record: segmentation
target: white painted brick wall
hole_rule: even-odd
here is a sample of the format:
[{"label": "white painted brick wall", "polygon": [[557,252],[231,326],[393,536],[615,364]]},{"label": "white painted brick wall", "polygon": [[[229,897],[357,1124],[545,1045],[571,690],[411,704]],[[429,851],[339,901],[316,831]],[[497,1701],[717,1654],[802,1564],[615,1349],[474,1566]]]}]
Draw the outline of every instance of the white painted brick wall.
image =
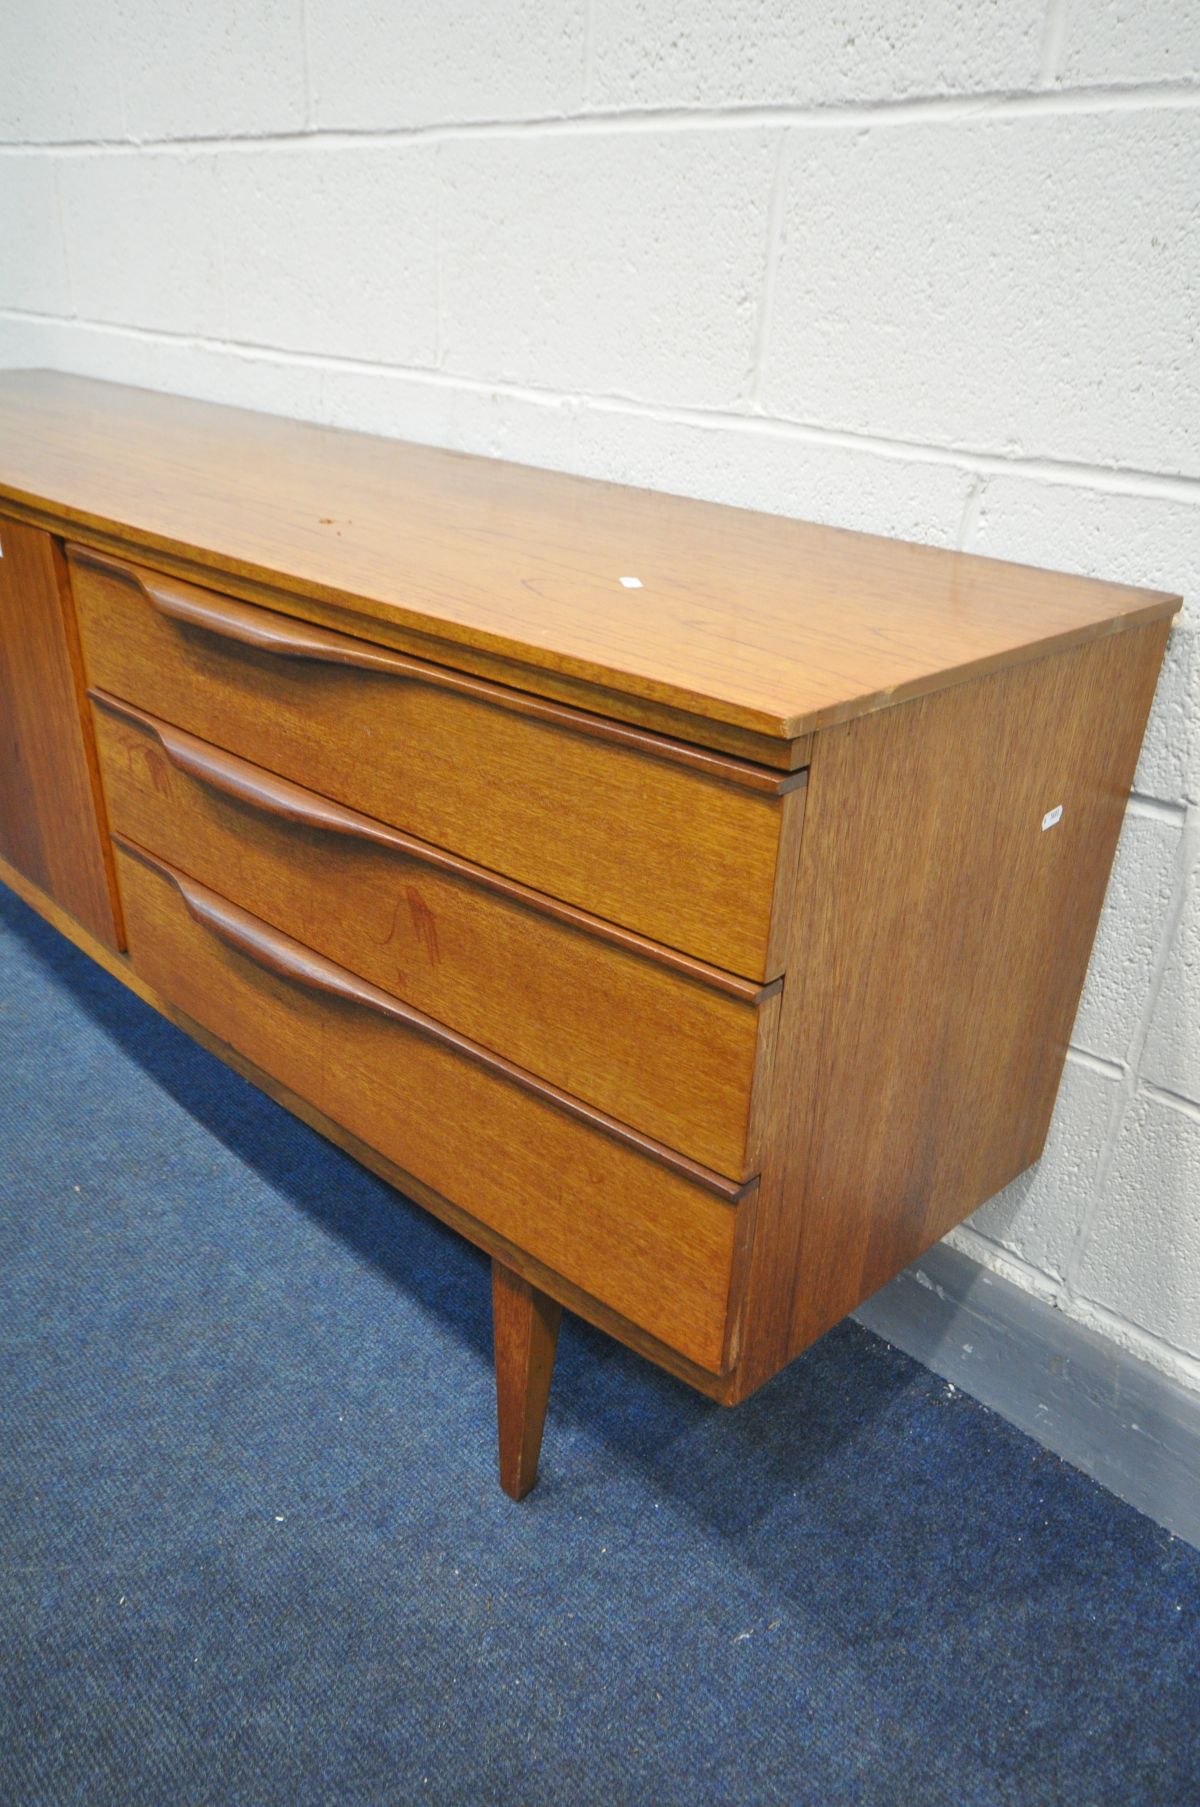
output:
[{"label": "white painted brick wall", "polygon": [[607,0],[593,9],[590,99],[599,107],[730,107],[769,104],[794,106],[1023,88],[1038,75],[1044,9],[1041,0],[1013,0],[1003,5],[963,4],[961,0],[846,0],[840,5],[797,5],[795,0],[760,0],[754,7],[728,0]]},{"label": "white painted brick wall", "polygon": [[433,365],[437,338],[437,149],[419,142],[378,147],[354,145],[328,150],[308,147],[246,151],[220,158],[218,182],[221,203],[228,332],[233,341],[311,353],[342,354],[391,365]]},{"label": "white painted brick wall", "polygon": [[521,120],[578,113],[584,98],[584,55],[587,18],[586,0],[406,0],[395,6],[375,0],[306,0],[313,124],[327,128],[395,128],[503,118]]},{"label": "white painted brick wall", "polygon": [[1196,355],[1194,296],[1200,281],[1200,235],[1195,231],[1197,121],[1195,112],[1164,110],[926,121],[875,133],[855,127],[795,131],[789,144],[779,266],[767,347],[764,400],[772,412],[849,431],[993,453],[1200,474],[1200,362]]},{"label": "white painted brick wall", "polygon": [[1187,0],[1066,0],[1070,16],[1056,85],[1063,88],[1090,83],[1119,85],[1158,82],[1193,82],[1200,78],[1200,11]]},{"label": "white painted brick wall", "polygon": [[6,305],[56,317],[73,312],[59,211],[55,168],[45,161],[6,159],[0,171],[0,292]]},{"label": "white painted brick wall", "polygon": [[0,10],[0,364],[40,364],[1185,592],[1188,612],[1173,634],[1045,1159],[955,1234],[973,1254],[1200,1390],[1200,367],[1194,305],[1200,286],[1200,7],[1191,0],[887,0],[800,7],[786,0],[412,0],[12,0]]},{"label": "white painted brick wall", "polygon": [[1158,1335],[1167,1346],[1193,1350],[1200,1345],[1200,1212],[1194,1208],[1200,1197],[1200,1119],[1174,1109],[1163,1099],[1145,1095],[1134,1100],[1123,1118],[1110,1165],[1096,1199],[1086,1238],[1076,1254],[1076,1283],[1083,1296]]},{"label": "white painted brick wall", "polygon": [[663,133],[589,133],[451,142],[441,146],[443,363],[447,371],[480,379],[629,397],[666,406],[735,407],[751,385],[767,244],[768,201],[776,153],[775,135],[756,131]]},{"label": "white painted brick wall", "polygon": [[58,196],[72,291],[85,298],[84,307],[90,319],[124,326],[132,325],[171,333],[219,335],[224,329],[225,313],[215,157],[190,151],[179,154],[65,159],[57,170]]},{"label": "white painted brick wall", "polygon": [[1065,1069],[1045,1157],[973,1216],[970,1238],[959,1238],[974,1253],[979,1236],[986,1237],[1055,1286],[1062,1283],[1094,1198],[1117,1101],[1110,1075],[1070,1057]]},{"label": "white painted brick wall", "polygon": [[1193,827],[1185,841],[1185,873],[1183,898],[1150,1025],[1143,1070],[1150,1082],[1177,1097],[1195,1099],[1200,1093],[1200,865],[1200,833]]},{"label": "white painted brick wall", "polygon": [[1118,1065],[1129,1060],[1156,989],[1156,956],[1169,929],[1182,857],[1183,827],[1178,820],[1137,799],[1127,815],[1109,887],[1107,906],[1098,932],[1074,1030],[1074,1044],[1081,1050]]},{"label": "white painted brick wall", "polygon": [[[120,59],[120,87],[125,109],[125,131],[136,139],[190,136],[213,138],[229,134],[298,131],[304,126],[307,112],[306,56],[303,32],[304,0],[192,0],[189,4],[160,0],[107,0]],[[78,23],[80,8],[78,1],[68,9]],[[88,0],[87,14],[92,17],[94,0]]]},{"label": "white painted brick wall", "polygon": [[76,0],[7,0],[0,8],[0,138],[12,142],[52,141],[72,136],[87,139],[120,138],[126,126],[114,0],[95,0],[84,9]]}]

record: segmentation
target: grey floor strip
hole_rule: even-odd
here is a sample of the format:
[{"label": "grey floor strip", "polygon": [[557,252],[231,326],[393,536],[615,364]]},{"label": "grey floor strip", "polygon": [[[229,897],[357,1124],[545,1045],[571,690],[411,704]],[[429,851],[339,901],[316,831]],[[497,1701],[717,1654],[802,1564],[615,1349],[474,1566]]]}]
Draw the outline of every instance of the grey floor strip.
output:
[{"label": "grey floor strip", "polygon": [[952,1248],[940,1244],[854,1314],[862,1324],[985,1404],[1187,1542],[1200,1548],[1200,1396]]}]

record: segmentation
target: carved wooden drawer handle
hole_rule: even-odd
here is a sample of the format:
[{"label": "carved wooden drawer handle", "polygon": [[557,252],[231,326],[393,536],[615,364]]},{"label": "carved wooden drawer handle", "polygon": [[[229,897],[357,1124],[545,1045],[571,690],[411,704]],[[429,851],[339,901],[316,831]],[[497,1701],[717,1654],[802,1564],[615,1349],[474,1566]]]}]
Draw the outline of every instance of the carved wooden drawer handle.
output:
[{"label": "carved wooden drawer handle", "polygon": [[349,636],[134,567],[88,547],[72,543],[67,547],[71,561],[134,587],[160,615],[220,638],[271,655],[381,673],[452,692],[592,738],[633,750],[775,798],[806,782],[806,771],[784,773],[585,711],[558,704],[538,696],[376,646]]},{"label": "carved wooden drawer handle", "polygon": [[205,742],[97,689],[87,693],[95,704],[152,736],[172,765],[193,780],[275,818],[379,846],[519,904],[537,914],[565,924],[755,1007],[780,988],[780,979],[759,984],[637,933],[368,817]]},{"label": "carved wooden drawer handle", "polygon": [[391,848],[421,858],[424,845],[362,815],[172,727],[140,715],[137,719],[152,732],[171,764],[188,777],[273,817]]},{"label": "carved wooden drawer handle", "polygon": [[394,676],[427,679],[427,668],[417,662],[341,634],[187,586],[157,577],[140,579],[140,587],[152,606],[160,613],[183,624],[260,651],[283,657],[385,672]]},{"label": "carved wooden drawer handle", "polygon": [[757,1184],[757,1178],[738,1183],[598,1110],[356,976],[206,888],[119,833],[112,838],[119,847],[167,880],[176,890],[193,920],[259,967],[306,988],[361,1007],[407,1027],[676,1172],[731,1204],[739,1200]]}]

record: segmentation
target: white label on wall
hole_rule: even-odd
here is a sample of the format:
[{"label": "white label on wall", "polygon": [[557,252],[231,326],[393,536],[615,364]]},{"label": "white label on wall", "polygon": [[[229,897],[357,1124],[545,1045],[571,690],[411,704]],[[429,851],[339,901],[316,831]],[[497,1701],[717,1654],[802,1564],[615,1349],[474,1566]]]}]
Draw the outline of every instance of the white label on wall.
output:
[{"label": "white label on wall", "polygon": [[619,580],[622,586],[628,589],[637,589],[643,587],[640,579],[634,576],[622,576]]},{"label": "white label on wall", "polygon": [[1060,803],[1043,816],[1041,826],[1043,831],[1050,829],[1061,820],[1063,813],[1063,807]]}]

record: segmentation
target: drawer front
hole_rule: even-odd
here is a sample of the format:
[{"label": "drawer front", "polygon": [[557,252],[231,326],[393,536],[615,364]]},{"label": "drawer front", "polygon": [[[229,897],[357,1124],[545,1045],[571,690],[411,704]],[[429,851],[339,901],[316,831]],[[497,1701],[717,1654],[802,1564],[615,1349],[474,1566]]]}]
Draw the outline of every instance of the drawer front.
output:
[{"label": "drawer front", "polygon": [[121,704],[98,697],[94,716],[110,823],[120,833],[307,946],[563,1089],[731,1177],[748,1178],[759,1166],[758,1101],[764,1101],[779,993],[672,954],[346,809]]},{"label": "drawer front", "polygon": [[759,979],[778,976],[769,933],[785,788],[796,780],[575,711],[75,549],[73,570],[89,683],[276,773],[500,873],[736,973]]},{"label": "drawer front", "polygon": [[430,1026],[406,1020],[404,1006],[120,840],[117,865],[134,969],[161,996],[397,1165],[617,1312],[712,1373],[722,1370],[741,1192],[683,1161],[634,1145],[535,1088],[526,1075]]}]

